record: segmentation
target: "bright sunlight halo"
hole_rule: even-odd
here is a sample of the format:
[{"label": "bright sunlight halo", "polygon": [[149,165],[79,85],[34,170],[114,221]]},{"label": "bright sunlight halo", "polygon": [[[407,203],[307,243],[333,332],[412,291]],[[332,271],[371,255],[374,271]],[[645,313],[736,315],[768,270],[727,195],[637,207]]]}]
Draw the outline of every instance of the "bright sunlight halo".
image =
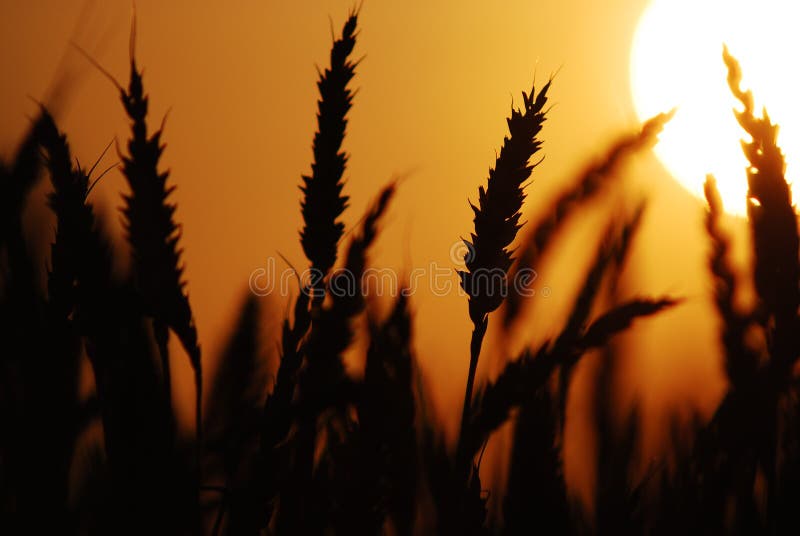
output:
[{"label": "bright sunlight halo", "polygon": [[[723,42],[727,44],[731,53],[740,61],[744,74],[742,88],[753,90],[757,111],[765,105],[772,120],[780,126],[778,141],[787,159],[787,179],[792,182],[794,158],[800,148],[798,134],[800,127],[800,79],[793,59],[800,46],[800,3],[793,0],[762,0],[758,2],[738,0],[652,0],[640,20],[634,39],[631,56],[631,86],[636,113],[642,120],[677,106],[677,113],[661,135],[656,154],[675,178],[693,194],[702,197],[705,177],[710,172],[716,176],[726,210],[740,215],[745,213],[747,185],[745,170],[747,166],[740,142],[746,135],[736,121],[731,109],[738,107],[727,86],[727,72],[722,59]],[[793,198],[797,199],[800,192],[793,184]]]}]

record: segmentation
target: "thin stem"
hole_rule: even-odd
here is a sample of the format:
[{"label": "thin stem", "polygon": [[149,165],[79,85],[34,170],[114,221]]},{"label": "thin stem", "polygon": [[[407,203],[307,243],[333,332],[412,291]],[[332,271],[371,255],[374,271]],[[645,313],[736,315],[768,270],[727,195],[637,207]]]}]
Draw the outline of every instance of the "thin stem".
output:
[{"label": "thin stem", "polygon": [[470,467],[469,460],[469,449],[466,448],[467,444],[468,427],[471,419],[471,411],[474,383],[478,362],[483,340],[488,326],[488,317],[484,315],[483,322],[475,323],[471,338],[470,351],[470,364],[469,368],[461,421],[458,445],[457,460],[460,469],[463,469],[465,475],[468,475]]}]

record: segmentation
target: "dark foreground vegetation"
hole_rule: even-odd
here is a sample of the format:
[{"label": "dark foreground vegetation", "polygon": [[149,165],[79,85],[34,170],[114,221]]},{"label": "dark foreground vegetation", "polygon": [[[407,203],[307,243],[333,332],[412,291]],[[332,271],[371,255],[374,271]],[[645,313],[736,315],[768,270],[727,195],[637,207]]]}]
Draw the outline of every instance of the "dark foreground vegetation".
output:
[{"label": "dark foreground vegetation", "polygon": [[[413,346],[412,304],[401,294],[381,318],[362,293],[330,293],[338,265],[357,278],[369,267],[369,254],[398,184],[387,183],[353,231],[346,234],[341,218],[348,205],[343,179],[348,157],[341,149],[353,96],[357,13],[352,13],[332,47],[329,64],[319,75],[318,125],[310,174],[302,177],[302,248],[315,277],[303,282],[282,325],[278,371],[269,379],[258,342],[261,319],[258,298],[247,298],[215,376],[204,376],[200,348],[181,268],[180,234],[167,174],[160,165],[162,134],[148,115],[148,97],[132,49],[128,84],[115,84],[132,130],[119,152],[128,189],[122,209],[132,260],[118,271],[120,245],[110,241],[88,195],[100,172],[79,166],[52,114],[42,105],[13,157],[0,165],[0,533],[5,534],[469,534],[639,534],[800,533],[800,406],[794,370],[800,352],[798,228],[774,124],[754,111],[752,95],[740,89],[738,63],[725,51],[730,87],[743,106],[736,116],[747,135],[748,216],[752,233],[756,306],[744,312],[735,306],[738,282],[728,254],[732,243],[720,224],[723,208],[712,177],[707,180],[709,261],[729,389],[709,422],[697,418],[690,432],[676,424],[667,460],[643,473],[638,466],[641,435],[638,412],[632,411],[619,426],[609,389],[616,361],[608,343],[635,322],[681,304],[679,297],[647,297],[619,302],[614,291],[645,207],[633,206],[628,217],[607,223],[564,326],[550,341],[514,356],[492,382],[475,379],[489,320],[508,332],[523,321],[519,273],[537,264],[557,233],[586,203],[614,185],[617,167],[627,156],[650,147],[670,115],[658,116],[611,145],[603,161],[589,168],[542,213],[520,230],[524,190],[539,158],[551,84],[531,88],[507,120],[509,133],[473,205],[474,223],[460,275],[474,332],[463,364],[469,370],[458,443],[447,445],[421,384]],[[565,486],[562,447],[567,395],[575,365],[592,350],[602,355],[594,393],[597,471],[593,504],[586,506]],[[52,182],[48,205],[58,221],[44,278],[22,220],[28,198],[40,179]],[[196,434],[179,427],[172,406],[170,362],[186,358],[193,367],[196,393]],[[480,479],[481,454],[494,433],[510,420],[513,428],[506,489],[493,489]],[[360,317],[366,315],[369,334],[364,377],[350,378],[342,361]],[[88,361],[95,386],[88,397],[79,395],[79,376]],[[501,511],[488,515],[488,493],[501,494]],[[170,336],[181,342],[180,355],[170,355]]]}]

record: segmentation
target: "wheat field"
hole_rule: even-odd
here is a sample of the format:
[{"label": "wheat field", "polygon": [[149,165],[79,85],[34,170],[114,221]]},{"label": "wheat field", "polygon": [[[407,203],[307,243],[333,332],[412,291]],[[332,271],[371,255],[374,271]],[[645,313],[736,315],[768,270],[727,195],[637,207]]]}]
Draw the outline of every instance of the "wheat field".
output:
[{"label": "wheat field", "polygon": [[[299,255],[275,253],[281,272],[252,272],[234,315],[224,315],[225,344],[205,345],[192,287],[192,267],[182,217],[180,170],[169,166],[170,122],[150,104],[160,99],[138,44],[149,20],[133,14],[124,77],[107,68],[92,48],[73,40],[70,53],[104,85],[128,124],[124,138],[114,138],[94,162],[81,162],[62,121],[68,109],[57,79],[51,94],[38,100],[22,135],[0,163],[0,522],[1,534],[675,534],[792,534],[800,530],[800,430],[796,363],[800,353],[800,243],[796,212],[775,125],[742,82],[742,68],[727,48],[720,56],[742,131],[748,193],[746,222],[730,223],[714,176],[705,179],[705,206],[694,215],[703,261],[700,297],[680,286],[654,284],[639,249],[662,247],[652,231],[644,233],[652,201],[630,184],[630,164],[648,155],[674,115],[670,110],[598,142],[603,149],[563,181],[540,188],[550,127],[557,122],[561,74],[539,72],[522,87],[511,88],[489,172],[445,185],[447,199],[468,200],[462,235],[437,238],[453,247],[441,253],[457,312],[419,316],[425,280],[410,263],[398,270],[379,266],[382,251],[400,252],[409,247],[391,230],[414,171],[395,170],[371,179],[367,206],[355,203],[348,141],[360,100],[362,11],[332,13],[330,49],[319,52],[310,163],[291,178],[269,176],[270,192],[290,192],[298,228],[283,223],[267,230],[292,242]],[[719,356],[719,380],[695,399],[663,400],[660,418],[647,405],[647,385],[660,379],[645,377],[639,394],[630,395],[629,362],[659,344],[678,356],[687,333],[672,317],[701,303],[710,334],[696,352]],[[440,404],[442,384],[431,373],[441,349],[425,341],[452,332],[452,321],[469,328],[456,349],[458,371],[445,386],[457,393],[458,404]],[[567,263],[571,289],[548,297],[541,281],[557,262]],[[225,202],[225,175],[208,167],[208,177],[194,177]],[[115,176],[124,184],[112,208],[96,192]],[[544,297],[556,302],[564,317],[542,308]],[[445,203],[431,193],[421,205]],[[701,379],[685,389],[703,391]]]}]

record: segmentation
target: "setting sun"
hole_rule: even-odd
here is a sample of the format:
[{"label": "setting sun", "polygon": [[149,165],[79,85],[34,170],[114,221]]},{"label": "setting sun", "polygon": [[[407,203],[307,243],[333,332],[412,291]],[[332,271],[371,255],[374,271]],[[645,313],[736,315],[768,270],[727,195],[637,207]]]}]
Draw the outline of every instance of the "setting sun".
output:
[{"label": "setting sun", "polygon": [[788,180],[792,183],[800,120],[799,109],[793,105],[800,91],[796,70],[775,56],[776,52],[789,54],[800,46],[800,37],[792,25],[796,22],[800,9],[795,3],[779,0],[769,0],[755,4],[739,0],[725,1],[653,0],[641,18],[634,38],[631,56],[631,85],[636,111],[642,119],[677,106],[677,113],[661,138],[656,153],[667,168],[691,193],[702,197],[706,173],[713,173],[717,178],[726,209],[731,213],[744,214],[747,185],[745,174],[746,162],[740,147],[740,140],[745,136],[730,110],[738,105],[727,88],[725,67],[722,60],[723,42],[741,62],[745,75],[742,87],[752,89],[759,111],[765,104],[772,120],[780,126],[779,144],[786,155]]}]

